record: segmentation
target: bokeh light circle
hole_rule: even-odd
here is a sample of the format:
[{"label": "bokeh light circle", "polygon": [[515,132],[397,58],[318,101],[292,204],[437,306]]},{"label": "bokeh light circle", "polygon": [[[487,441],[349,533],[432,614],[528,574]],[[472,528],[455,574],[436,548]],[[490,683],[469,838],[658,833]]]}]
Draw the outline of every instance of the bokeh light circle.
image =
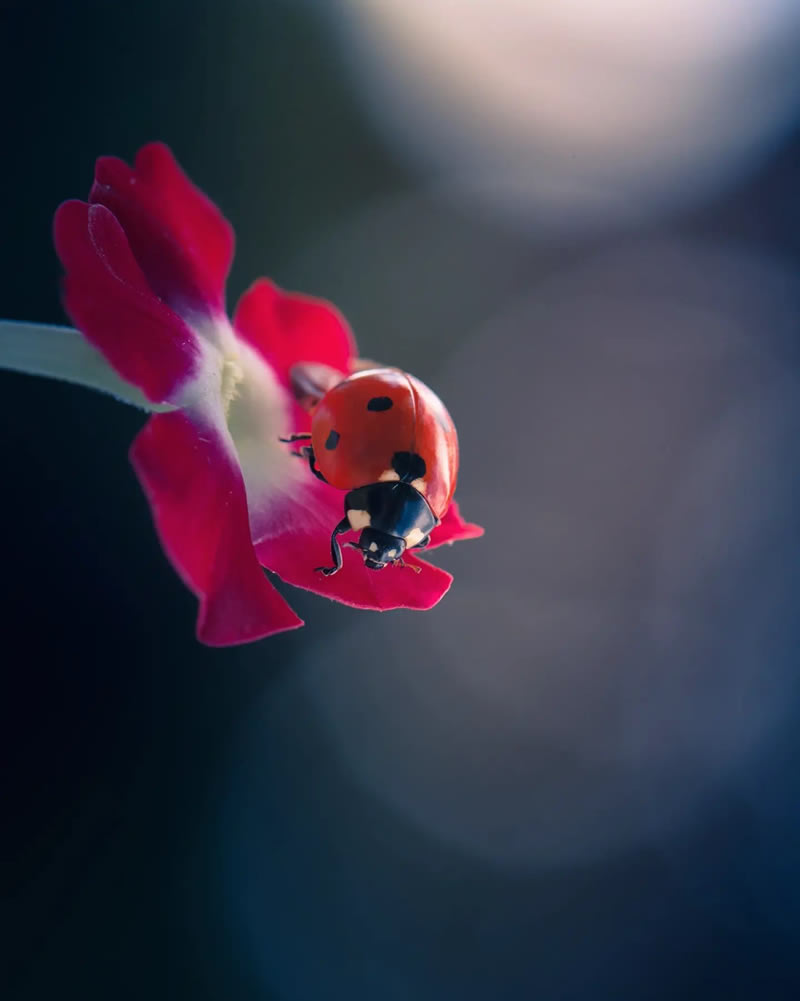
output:
[{"label": "bokeh light circle", "polygon": [[800,96],[796,51],[800,35],[800,9],[786,0],[734,5],[726,0],[700,5],[687,0],[644,7],[626,0],[596,4],[584,0],[555,4],[542,0],[472,0],[467,6],[454,0],[432,3],[427,0],[332,0],[332,20],[342,36],[347,66],[356,74],[357,90],[398,155],[437,175],[445,191],[517,222],[555,229],[579,229],[638,219],[673,205],[698,200],[727,185],[765,152],[788,126]]}]

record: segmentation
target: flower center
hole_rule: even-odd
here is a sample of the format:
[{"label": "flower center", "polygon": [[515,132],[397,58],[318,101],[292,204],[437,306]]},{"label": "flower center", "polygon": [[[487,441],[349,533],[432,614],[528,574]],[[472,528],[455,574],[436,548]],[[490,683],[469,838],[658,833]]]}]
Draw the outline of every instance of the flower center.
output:
[{"label": "flower center", "polygon": [[291,432],[291,399],[272,369],[258,353],[246,343],[239,341],[234,350],[226,350],[221,370],[221,392],[226,422],[238,457],[246,489],[252,536],[255,542],[281,531],[286,508],[294,503],[306,480],[308,473],[307,466],[291,456],[292,450],[278,440]]},{"label": "flower center", "polygon": [[237,357],[225,357],[223,361],[221,372],[221,396],[226,422],[229,417],[231,404],[238,394],[241,384],[244,379],[244,371]]}]

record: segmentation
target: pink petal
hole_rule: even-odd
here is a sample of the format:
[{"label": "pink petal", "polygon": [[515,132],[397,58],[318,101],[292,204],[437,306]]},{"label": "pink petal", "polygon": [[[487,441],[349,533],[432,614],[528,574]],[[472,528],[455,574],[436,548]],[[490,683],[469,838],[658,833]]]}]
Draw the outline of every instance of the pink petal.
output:
[{"label": "pink petal", "polygon": [[212,202],[190,182],[177,163],[168,147],[159,143],[151,143],[138,152],[133,169],[115,157],[100,158],[96,163],[95,180],[89,198],[90,203],[108,206],[124,229],[134,256],[155,294],[180,311],[184,307],[209,313],[223,313],[225,285],[233,254],[234,238],[232,228]]},{"label": "pink petal", "polygon": [[[282,534],[256,544],[256,553],[261,562],[286,582],[354,607],[379,610],[402,608],[425,610],[435,606],[451,586],[453,576],[409,554],[405,559],[407,563],[420,567],[420,573],[395,565],[376,572],[365,568],[361,554],[343,546],[344,567],[336,574],[328,578],[314,570],[317,566],[331,566],[330,536],[333,529],[343,516],[343,493],[316,481],[308,485],[304,496],[297,498],[293,511],[282,528]],[[358,532],[342,537],[340,541],[357,540]]]},{"label": "pink petal", "polygon": [[465,540],[478,538],[484,535],[484,529],[477,524],[464,522],[457,503],[453,501],[442,519],[440,524],[431,534],[431,542],[427,548],[431,549],[443,545]]},{"label": "pink petal", "polygon": [[[262,278],[253,283],[240,299],[235,314],[233,324],[238,336],[252,345],[270,363],[283,387],[290,389],[289,369],[298,362],[312,362],[329,366],[347,374],[356,350],[354,338],[344,318],[330,303],[305,295],[285,292],[269,280]],[[293,430],[308,427],[308,418],[299,406],[294,404]]]},{"label": "pink petal", "polygon": [[231,459],[230,445],[215,428],[200,429],[180,412],[152,416],[131,447],[131,460],[149,501],[162,546],[180,575],[201,601],[196,633],[202,642],[216,647],[256,640],[303,624],[266,578],[257,561],[250,538],[245,491],[238,465]]},{"label": "pink petal", "polygon": [[66,271],[64,282],[65,307],[72,321],[103,354],[121,376],[141,389],[152,400],[162,402],[196,370],[200,359],[198,340],[189,327],[172,311],[155,297],[133,256],[122,228],[107,208],[69,200],[58,208],[54,222],[54,238],[57,252]]}]

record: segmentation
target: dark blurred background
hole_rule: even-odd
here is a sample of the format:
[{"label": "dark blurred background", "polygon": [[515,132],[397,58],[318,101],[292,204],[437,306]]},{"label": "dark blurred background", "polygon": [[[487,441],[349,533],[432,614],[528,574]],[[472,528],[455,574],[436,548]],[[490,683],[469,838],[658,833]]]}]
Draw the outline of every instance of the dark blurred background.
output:
[{"label": "dark blurred background", "polygon": [[406,367],[442,392],[462,438],[461,504],[487,537],[433,557],[457,577],[452,591],[433,613],[364,614],[293,592],[307,628],[245,648],[206,650],[193,639],[195,604],[163,557],[125,453],[144,415],[80,388],[0,372],[3,427],[2,662],[3,666],[4,1000],[184,998],[235,1001],[457,1001],[713,999],[767,1001],[800,997],[800,854],[798,649],[800,361],[800,12],[792,1],[549,4],[544,0],[422,0],[43,2],[0,1],[0,89],[2,104],[0,317],[63,323],[49,224],[59,201],[89,193],[94,158],[162,139],[232,221],[239,237],[230,304],[257,275],[334,300],[351,320],[364,354]]}]

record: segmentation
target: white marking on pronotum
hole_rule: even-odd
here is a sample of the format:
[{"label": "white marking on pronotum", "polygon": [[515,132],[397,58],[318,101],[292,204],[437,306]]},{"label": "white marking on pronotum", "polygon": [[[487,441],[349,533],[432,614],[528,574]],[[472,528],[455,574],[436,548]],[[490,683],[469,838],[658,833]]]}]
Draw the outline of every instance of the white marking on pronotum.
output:
[{"label": "white marking on pronotum", "polygon": [[391,469],[386,469],[379,477],[380,482],[396,481],[400,479],[399,475],[396,470]]},{"label": "white marking on pronotum", "polygon": [[348,520],[352,529],[359,530],[370,526],[371,522],[371,517],[368,511],[364,510],[352,509],[347,512]]},{"label": "white marking on pronotum", "polygon": [[427,482],[422,478],[419,478],[412,480],[410,485],[419,492],[423,494],[426,492],[427,486]]},{"label": "white marking on pronotum", "polygon": [[391,558],[395,557],[397,554],[397,550],[393,548],[394,549],[388,550],[387,555]]},{"label": "white marking on pronotum", "polygon": [[369,551],[371,552],[375,552],[379,549],[378,548],[377,542],[374,541],[370,543],[369,547]]},{"label": "white marking on pronotum", "polygon": [[418,528],[413,528],[405,538],[407,548],[412,548],[420,542],[425,537],[425,533]]}]

